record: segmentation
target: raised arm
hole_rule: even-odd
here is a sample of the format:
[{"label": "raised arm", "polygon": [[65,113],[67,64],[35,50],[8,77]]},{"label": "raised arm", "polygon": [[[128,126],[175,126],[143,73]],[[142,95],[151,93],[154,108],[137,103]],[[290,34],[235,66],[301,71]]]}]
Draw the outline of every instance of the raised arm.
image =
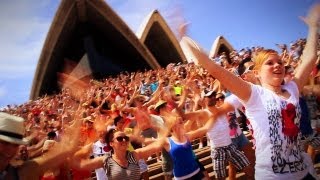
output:
[{"label": "raised arm", "polygon": [[163,87],[162,83],[159,83],[159,85],[156,90],[152,95],[150,100],[147,102],[143,104],[143,106],[148,107],[151,105],[156,103],[159,99],[163,93]]},{"label": "raised arm", "polygon": [[193,42],[182,39],[181,43],[185,44],[186,48],[191,52],[192,52],[197,59],[200,65],[208,71],[212,76],[216,78],[230,91],[244,101],[248,100],[251,94],[251,89],[250,84],[244,81],[240,78],[236,76],[229,71],[220,66],[213,61],[209,59],[205,53],[204,53],[195,47],[197,47]]},{"label": "raised arm", "polygon": [[189,92],[187,88],[185,87],[187,86],[183,86],[182,90],[182,94],[179,101],[177,105],[177,108],[182,109],[183,109],[187,96],[187,95]]},{"label": "raised arm", "polygon": [[140,159],[144,159],[155,153],[160,152],[162,148],[169,149],[168,144],[169,144],[167,138],[168,137],[162,137],[160,138],[159,138],[155,141],[148,145],[142,148],[139,148],[133,151],[134,157],[138,160]]},{"label": "raised arm", "polygon": [[298,86],[299,90],[302,91],[303,87],[306,83],[315,64],[317,60],[317,50],[318,38],[318,34],[320,15],[320,4],[316,4],[311,8],[307,17],[303,18],[304,17],[301,18],[307,25],[309,29],[307,40],[303,53],[301,57],[301,63],[297,68],[294,78],[294,80]]},{"label": "raised arm", "polygon": [[140,90],[139,86],[134,86],[135,88],[133,93],[128,101],[125,102],[129,105],[132,103],[133,103],[134,98],[139,94]]},{"label": "raised arm", "polygon": [[83,170],[92,171],[99,168],[103,167],[103,163],[104,163],[105,156],[99,156],[101,157],[97,157],[92,159],[83,159],[79,161],[81,162],[78,162],[78,168]]},{"label": "raised arm", "polygon": [[205,125],[193,131],[190,131],[185,134],[187,135],[189,140],[193,140],[202,136],[214,125],[216,119],[216,115],[211,113],[208,113],[207,116],[208,116],[208,120]]},{"label": "raised arm", "polygon": [[105,156],[101,156],[90,159],[87,158],[92,151],[92,143],[83,147],[74,154],[72,158],[69,162],[69,166],[74,169],[83,170],[92,171],[101,167],[103,167],[103,163],[105,158]]},{"label": "raised arm", "polygon": [[209,118],[209,114],[207,110],[196,110],[198,111],[187,112],[183,114],[183,118],[187,120],[192,120],[200,118],[202,119],[203,118]]},{"label": "raised arm", "polygon": [[61,141],[62,142],[57,143],[52,149],[43,156],[36,158],[32,160],[26,161],[24,165],[19,169],[19,177],[22,179],[36,179],[40,177],[46,170],[57,167],[60,165],[77,150],[79,141],[81,121],[80,120],[76,120],[74,124],[69,127],[65,132],[64,136]]}]

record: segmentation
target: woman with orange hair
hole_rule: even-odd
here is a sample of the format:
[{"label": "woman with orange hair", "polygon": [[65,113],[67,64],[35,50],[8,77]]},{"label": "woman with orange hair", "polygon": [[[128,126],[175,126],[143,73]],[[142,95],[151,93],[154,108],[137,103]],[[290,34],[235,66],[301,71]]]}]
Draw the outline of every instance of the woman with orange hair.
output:
[{"label": "woman with orange hair", "polygon": [[229,90],[240,99],[246,109],[246,114],[254,130],[254,136],[256,140],[256,154],[255,179],[314,179],[311,174],[313,173],[313,168],[310,159],[306,153],[302,151],[300,142],[301,134],[299,130],[301,111],[299,104],[299,92],[303,89],[314,66],[317,58],[317,45],[320,14],[320,3],[311,8],[307,17],[302,19],[309,27],[307,42],[301,57],[301,64],[297,68],[293,80],[289,81],[284,84],[285,69],[283,61],[277,52],[273,50],[263,50],[257,53],[254,58],[255,66],[254,70],[256,76],[262,85],[254,85],[243,80],[216,64],[197,48],[192,43],[184,42],[189,49],[194,53],[198,60],[200,65],[205,68]]}]

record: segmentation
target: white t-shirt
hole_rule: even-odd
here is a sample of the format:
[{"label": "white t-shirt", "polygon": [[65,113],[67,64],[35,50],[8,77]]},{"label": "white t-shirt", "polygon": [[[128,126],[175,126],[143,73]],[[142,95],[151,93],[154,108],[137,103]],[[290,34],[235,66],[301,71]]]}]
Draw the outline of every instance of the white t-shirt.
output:
[{"label": "white t-shirt", "polygon": [[53,147],[56,141],[54,140],[45,140],[45,141],[42,148],[43,151],[48,150]]},{"label": "white t-shirt", "polygon": [[236,96],[232,94],[227,97],[226,96],[225,102],[230,104],[234,107],[234,111],[232,112],[228,112],[229,124],[230,133],[229,134],[231,138],[235,138],[240,136],[242,133],[242,131],[239,124],[237,120],[237,118],[239,115],[237,117],[237,109],[243,107],[243,106]]},{"label": "white t-shirt", "polygon": [[226,97],[224,102],[231,104],[235,109],[241,109],[243,106],[239,99],[238,98],[238,97],[232,94],[230,95],[227,97]]},{"label": "white t-shirt", "polygon": [[159,115],[150,114],[150,117],[151,123],[154,127],[163,128],[165,127],[164,121],[162,117],[158,116]]},{"label": "white t-shirt", "polygon": [[[240,111],[244,113],[245,113],[244,107],[242,103],[241,102],[238,97],[232,94],[226,98],[225,101],[227,103],[231,104],[235,109]],[[255,149],[255,142],[253,130],[251,123],[250,125],[250,121],[251,120],[247,119],[246,123],[249,130],[252,135],[252,139],[250,140],[253,144],[253,148]],[[242,130],[239,128],[241,132],[242,134]]]},{"label": "white t-shirt", "polygon": [[208,130],[207,135],[207,136],[210,140],[211,149],[212,148],[214,148],[226,146],[230,145],[232,143],[231,139],[229,135],[229,128],[226,116],[224,115],[217,117],[216,121],[211,129]]},{"label": "white t-shirt", "polygon": [[252,91],[248,102],[244,103],[246,110],[246,114],[254,130],[254,136],[256,140],[256,152],[255,179],[264,179],[262,180],[271,179],[286,179],[284,180],[293,179],[301,179],[307,175],[308,169],[304,154],[301,149],[300,144],[301,133],[299,131],[293,139],[283,133],[283,120],[281,110],[286,109],[287,105],[290,103],[294,105],[294,109],[293,113],[295,116],[293,123],[299,128],[300,123],[301,111],[299,104],[299,94],[297,85],[292,81],[287,84],[283,85],[282,88],[288,91],[291,96],[287,99],[283,99],[271,91],[255,84],[251,86]]},{"label": "white t-shirt", "polygon": [[104,147],[108,145],[105,143],[103,143],[99,140],[97,141],[93,144],[93,153],[94,157],[102,156],[105,155],[106,152],[104,151]]},{"label": "white t-shirt", "polygon": [[[93,153],[94,157],[102,156],[106,154],[105,150],[104,152],[104,147],[108,144],[104,143],[103,143],[100,140],[96,141],[93,145]],[[99,169],[95,169],[96,175],[97,180],[104,180],[108,179],[105,172],[103,168],[97,168]]]},{"label": "white t-shirt", "polygon": [[120,105],[123,100],[123,97],[119,95],[116,95],[115,99],[115,103],[118,105]]}]

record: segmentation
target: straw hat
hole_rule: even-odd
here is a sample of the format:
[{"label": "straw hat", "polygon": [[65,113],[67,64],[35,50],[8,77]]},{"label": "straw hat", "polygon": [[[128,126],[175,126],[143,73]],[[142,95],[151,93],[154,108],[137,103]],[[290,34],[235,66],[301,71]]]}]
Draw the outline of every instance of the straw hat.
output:
[{"label": "straw hat", "polygon": [[163,100],[159,100],[155,105],[154,110],[155,108],[155,111],[159,112],[159,108],[163,105],[167,103],[167,102]]},{"label": "straw hat", "polygon": [[25,132],[24,123],[24,119],[20,117],[11,115],[6,113],[0,112],[0,140],[15,144],[25,145],[29,143],[27,139],[23,138]]}]

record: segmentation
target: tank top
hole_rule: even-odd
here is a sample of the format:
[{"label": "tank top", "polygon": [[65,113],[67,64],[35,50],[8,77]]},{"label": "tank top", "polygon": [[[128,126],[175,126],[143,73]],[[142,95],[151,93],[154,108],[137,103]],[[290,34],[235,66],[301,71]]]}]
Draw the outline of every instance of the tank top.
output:
[{"label": "tank top", "polygon": [[174,176],[178,178],[181,177],[190,175],[192,176],[199,171],[199,167],[194,157],[192,147],[190,141],[188,140],[184,143],[176,143],[170,136],[169,141],[170,145],[170,149],[169,153],[173,161],[174,166],[173,167],[173,172]]},{"label": "tank top", "polygon": [[117,162],[113,160],[111,153],[107,153],[106,156],[106,158],[104,162],[104,168],[106,172],[107,176],[109,180],[134,180],[140,180],[140,169],[137,160],[136,160],[131,152],[127,151],[127,155],[128,165],[127,167],[123,167],[118,164]]}]

